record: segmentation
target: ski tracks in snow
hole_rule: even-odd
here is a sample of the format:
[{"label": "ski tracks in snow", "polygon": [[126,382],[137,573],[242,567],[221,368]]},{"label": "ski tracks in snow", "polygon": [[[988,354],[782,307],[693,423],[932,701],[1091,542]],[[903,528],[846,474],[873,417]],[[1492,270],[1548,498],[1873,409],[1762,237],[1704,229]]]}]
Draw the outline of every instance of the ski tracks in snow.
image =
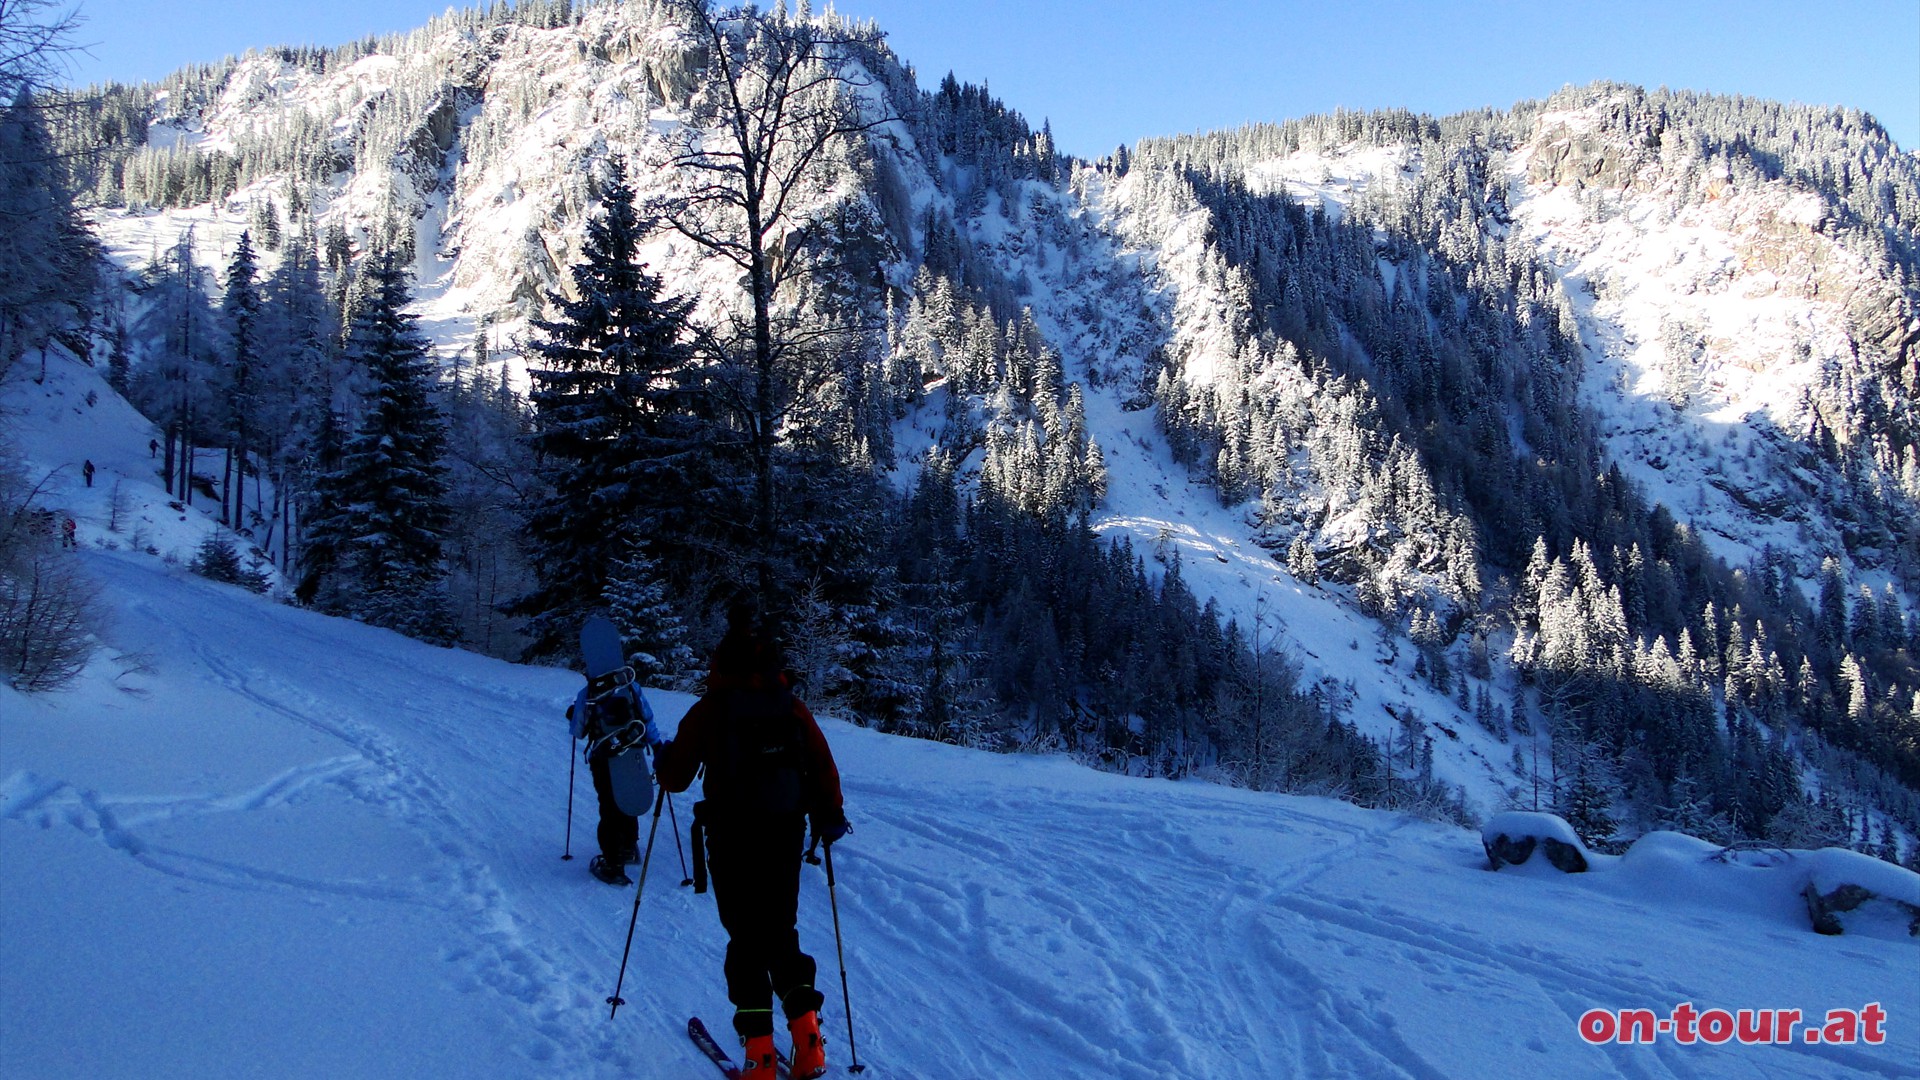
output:
[{"label": "ski tracks in snow", "polygon": [[49,828],[58,823],[69,825],[158,872],[185,880],[223,887],[256,889],[281,887],[359,898],[424,904],[425,898],[414,891],[374,882],[316,879],[204,856],[147,839],[147,832],[157,825],[208,816],[270,809],[291,804],[314,789],[367,772],[366,762],[354,755],[290,768],[254,789],[228,795],[202,794],[179,796],[109,796],[62,781],[44,781],[27,771],[0,781],[0,817]]},{"label": "ski tracks in snow", "polygon": [[[1397,831],[1403,822],[1367,827],[1197,797],[1190,820],[1109,796],[1090,819],[1104,822],[1100,833],[1073,832],[1040,788],[1029,801],[964,791],[932,791],[849,776],[850,805],[876,817],[844,855],[843,885],[857,881],[862,892],[844,903],[864,931],[885,933],[888,947],[860,960],[892,967],[876,978],[896,992],[910,986],[912,1007],[961,1018],[952,1037],[920,1031],[921,1055],[952,1063],[951,1076],[1032,1069],[1034,1046],[1045,1046],[1065,1073],[1141,1078],[1296,1075],[1440,1077],[1405,1045],[1394,1048],[1391,1018],[1369,1020],[1288,956],[1283,930],[1268,917],[1275,903]],[[980,1037],[966,1018],[980,1014],[1020,1028],[1017,1038]],[[1272,858],[1240,849],[1283,836],[1285,851]]]},{"label": "ski tracks in snow", "polygon": [[[182,610],[197,610],[192,620],[169,617],[143,596],[126,605],[134,634],[172,636],[179,645],[167,654],[193,656],[214,686],[242,700],[250,722],[276,717],[348,751],[286,769],[249,790],[173,797],[107,796],[23,774],[0,781],[0,816],[64,820],[158,872],[216,887],[283,890],[413,905],[450,920],[440,957],[449,964],[448,982],[458,991],[495,993],[513,1002],[510,1011],[531,1019],[517,1045],[534,1068],[584,1076],[602,1072],[602,1064],[580,1036],[582,964],[559,959],[525,930],[519,902],[494,871],[501,820],[478,820],[437,775],[503,773],[524,748],[501,746],[488,735],[537,725],[559,733],[552,702],[501,693],[483,679],[459,677],[436,683],[433,700],[392,700],[382,695],[390,687],[420,688],[414,652],[423,646],[394,637],[344,655],[340,636],[306,633],[305,613],[251,605],[193,604],[194,597],[179,598]],[[303,873],[300,851],[265,867],[256,861],[208,857],[149,841],[143,834],[155,825],[197,816],[256,812],[326,797],[350,799],[377,820],[411,833],[426,858],[406,876],[376,880]],[[231,642],[253,640],[260,646],[243,657],[230,656]],[[114,575],[144,571],[109,562],[103,569]],[[262,618],[276,624],[268,635],[246,624]],[[211,589],[204,582],[173,580],[180,589]],[[296,655],[303,641],[314,646],[310,657]],[[525,805],[524,797],[502,799],[513,808]]]}]

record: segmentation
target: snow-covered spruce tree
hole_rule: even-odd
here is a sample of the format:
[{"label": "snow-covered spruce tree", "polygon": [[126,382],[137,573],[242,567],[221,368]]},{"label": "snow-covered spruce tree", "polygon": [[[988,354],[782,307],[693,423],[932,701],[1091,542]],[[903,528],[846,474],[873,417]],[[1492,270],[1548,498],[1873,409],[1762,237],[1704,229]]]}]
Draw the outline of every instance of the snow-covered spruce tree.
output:
[{"label": "snow-covered spruce tree", "polygon": [[961,523],[962,511],[952,454],[931,448],[900,516],[895,538],[902,616],[915,630],[905,650],[918,681],[918,709],[900,720],[899,729],[913,735],[970,746],[994,745],[986,687],[977,674],[985,657],[974,645],[977,627],[965,601],[965,585],[953,575],[963,551]]},{"label": "snow-covered spruce tree", "polygon": [[570,655],[580,623],[587,614],[604,607],[610,571],[638,537],[678,570],[697,548],[688,509],[699,500],[711,451],[702,438],[705,407],[691,348],[685,343],[687,301],[662,297],[660,279],[639,266],[636,253],[644,231],[622,165],[616,161],[603,188],[603,212],[589,222],[581,261],[571,269],[576,298],[550,293],[554,318],[532,322],[539,335],[531,345],[534,425],[529,440],[539,461],[543,493],[530,502],[523,531],[538,581],[536,589],[508,603],[506,612],[527,618],[528,658]]},{"label": "snow-covered spruce tree", "polygon": [[449,604],[463,645],[496,656],[517,656],[526,646],[517,622],[499,610],[504,601],[527,592],[535,581],[520,539],[524,499],[533,489],[535,458],[526,436],[531,432],[531,411],[524,397],[513,388],[504,363],[496,373],[483,367],[484,337],[476,345],[474,365],[469,369],[458,356],[443,398],[449,426],[448,480],[451,527],[446,550]]},{"label": "snow-covered spruce tree", "polygon": [[[78,15],[47,0],[8,0],[0,5],[0,202],[0,376],[31,347],[42,346],[56,333],[87,320],[97,245],[75,213],[61,154],[52,146],[45,103],[47,86],[62,74],[62,55],[72,50]],[[74,339],[75,352],[85,352],[84,338]]]},{"label": "snow-covered spruce tree", "polygon": [[256,567],[247,566],[231,534],[224,530],[215,530],[202,542],[189,566],[192,572],[215,581],[240,585],[254,592],[264,592],[268,584],[267,576]]},{"label": "snow-covered spruce tree", "polygon": [[243,230],[228,269],[226,288],[221,307],[229,344],[225,383],[227,390],[222,418],[227,446],[222,488],[222,521],[238,531],[246,531],[243,516],[248,457],[253,447],[253,433],[258,429],[262,399],[260,319],[263,301],[257,276],[257,262],[249,233]]},{"label": "snow-covered spruce tree", "polygon": [[694,669],[698,658],[687,642],[687,628],[674,603],[658,564],[647,556],[641,544],[630,542],[628,552],[616,559],[609,570],[603,594],[609,617],[620,633],[625,657],[640,681],[648,685],[667,687]]},{"label": "snow-covered spruce tree", "polygon": [[307,563],[297,594],[324,609],[434,642],[453,638],[443,593],[442,549],[448,523],[443,457],[446,440],[444,421],[432,398],[434,373],[427,345],[405,307],[410,299],[405,273],[390,256],[381,256],[365,269],[369,287],[347,336],[347,359],[363,369],[368,388],[359,426],[342,449],[338,468],[318,478],[315,509],[309,524]]},{"label": "snow-covered spruce tree", "polygon": [[84,298],[92,292],[84,277],[93,250],[50,163],[52,158],[39,105],[22,89],[10,104],[0,110],[0,221],[6,226],[0,229],[0,373],[4,373],[30,348],[44,345],[55,332],[73,323],[87,311]]},{"label": "snow-covered spruce tree", "polygon": [[263,371],[258,434],[275,501],[261,513],[268,523],[261,544],[284,571],[290,571],[297,558],[303,511],[310,501],[316,476],[337,466],[342,436],[335,400],[336,386],[346,382],[339,372],[339,338],[332,305],[328,303],[312,241],[312,222],[289,236],[281,263],[270,272],[262,288],[264,303],[260,316],[260,340],[275,343]]}]

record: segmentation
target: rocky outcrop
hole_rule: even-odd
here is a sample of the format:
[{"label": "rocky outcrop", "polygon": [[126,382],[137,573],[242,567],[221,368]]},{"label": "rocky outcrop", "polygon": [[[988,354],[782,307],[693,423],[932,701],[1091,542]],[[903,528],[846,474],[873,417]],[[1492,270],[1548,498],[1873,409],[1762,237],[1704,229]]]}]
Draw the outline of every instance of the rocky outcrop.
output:
[{"label": "rocky outcrop", "polygon": [[1920,937],[1920,875],[1869,856],[1842,849],[1830,848],[1806,853],[1809,877],[1802,891],[1813,930],[1821,934],[1838,935],[1863,928],[1883,936],[1903,930],[1907,937]]},{"label": "rocky outcrop", "polygon": [[1528,172],[1530,182],[1550,186],[1567,185],[1608,188],[1629,186],[1637,173],[1640,163],[1638,156],[1628,148],[1607,137],[1604,132],[1579,131],[1563,126],[1543,131],[1538,137]]}]

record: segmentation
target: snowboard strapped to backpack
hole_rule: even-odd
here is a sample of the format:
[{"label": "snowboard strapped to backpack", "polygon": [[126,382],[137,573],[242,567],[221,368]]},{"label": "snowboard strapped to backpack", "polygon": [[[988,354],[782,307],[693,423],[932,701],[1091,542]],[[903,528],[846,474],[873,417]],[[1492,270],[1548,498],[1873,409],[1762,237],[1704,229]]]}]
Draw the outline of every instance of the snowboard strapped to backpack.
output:
[{"label": "snowboard strapped to backpack", "polygon": [[588,760],[605,755],[614,800],[622,812],[636,816],[646,813],[653,804],[652,774],[645,755],[647,723],[653,718],[636,684],[633,669],[624,663],[618,631],[608,619],[597,617],[586,620],[580,632],[581,652],[587,668],[587,686],[578,703],[585,715],[574,718],[576,734],[589,738]]}]

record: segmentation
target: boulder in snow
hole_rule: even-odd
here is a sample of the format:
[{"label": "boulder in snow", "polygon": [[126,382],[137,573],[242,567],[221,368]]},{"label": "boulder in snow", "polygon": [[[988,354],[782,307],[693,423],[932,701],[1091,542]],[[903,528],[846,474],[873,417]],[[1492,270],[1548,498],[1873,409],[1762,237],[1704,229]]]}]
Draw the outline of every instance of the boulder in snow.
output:
[{"label": "boulder in snow", "polygon": [[1481,830],[1490,870],[1497,870],[1504,864],[1517,866],[1528,862],[1537,848],[1553,867],[1565,873],[1585,873],[1589,863],[1585,846],[1568,823],[1556,815],[1539,812],[1508,811],[1493,815]]},{"label": "boulder in snow", "polygon": [[1827,848],[1803,854],[1810,871],[1803,892],[1814,931],[1835,936],[1852,930],[1882,936],[1896,935],[1903,929],[1907,937],[1920,937],[1920,875],[1876,858],[1842,848]]}]

